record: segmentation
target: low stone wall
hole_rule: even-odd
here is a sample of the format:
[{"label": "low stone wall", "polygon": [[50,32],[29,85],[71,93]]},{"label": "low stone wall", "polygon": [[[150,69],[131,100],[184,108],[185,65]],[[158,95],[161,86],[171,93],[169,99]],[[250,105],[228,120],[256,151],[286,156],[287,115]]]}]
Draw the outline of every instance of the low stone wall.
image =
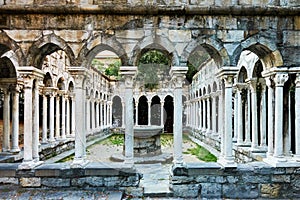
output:
[{"label": "low stone wall", "polygon": [[14,163],[12,164],[6,163],[4,164],[0,164],[0,184],[8,184],[19,185],[20,187],[31,188],[54,189],[70,188],[77,189],[96,189],[100,191],[103,190],[114,190],[123,191],[127,194],[131,195],[140,196],[143,194],[142,188],[139,188],[139,184],[141,176],[131,165],[121,164],[90,163],[82,168],[71,168],[69,164],[65,163],[43,164],[35,168],[30,170],[18,169],[18,164]]},{"label": "low stone wall", "polygon": [[267,199],[273,198],[280,199],[300,199],[300,168],[274,168],[262,162],[254,162],[247,164],[239,164],[237,168],[223,168],[217,163],[201,163],[189,164],[184,168],[177,168],[173,169],[173,174],[170,179],[171,186],[174,192],[174,196],[185,198],[196,198],[219,199],[223,198],[234,199],[254,199],[258,198]]}]

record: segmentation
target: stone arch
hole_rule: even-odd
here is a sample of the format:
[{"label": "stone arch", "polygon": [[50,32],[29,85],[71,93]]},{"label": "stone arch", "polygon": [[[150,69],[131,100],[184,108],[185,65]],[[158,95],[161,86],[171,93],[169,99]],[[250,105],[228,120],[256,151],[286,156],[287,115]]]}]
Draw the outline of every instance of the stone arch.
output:
[{"label": "stone arch", "polygon": [[254,53],[262,60],[262,65],[263,63],[264,70],[270,68],[283,65],[283,59],[281,54],[279,51],[275,42],[263,36],[257,35],[255,35],[248,38],[241,43],[235,50],[232,56],[232,60],[235,62],[238,61],[241,55],[244,50],[248,50]]},{"label": "stone arch", "polygon": [[171,64],[171,65],[175,66],[180,64],[178,55],[174,46],[169,39],[164,37],[158,36],[155,37],[155,39],[151,36],[147,36],[149,37],[146,37],[142,40],[134,47],[131,59],[130,60],[130,64],[137,66],[138,62],[138,61],[145,51],[145,50],[150,49],[152,50],[153,49],[159,50],[165,53],[170,56]]},{"label": "stone arch", "polygon": [[204,48],[217,65],[218,68],[225,66],[230,64],[230,59],[228,53],[223,44],[220,40],[214,39],[211,37],[207,38],[203,37],[199,37],[196,39],[191,41],[185,48],[181,56],[181,61],[186,62],[187,62],[191,54],[200,46]]},{"label": "stone arch", "polygon": [[53,79],[50,73],[51,72],[46,72],[45,76],[44,77],[43,83],[45,87],[53,87],[54,86],[53,81]]},{"label": "stone arch", "polygon": [[72,50],[65,41],[61,38],[54,34],[50,34],[44,36],[34,43],[32,45],[29,49],[28,57],[27,61],[28,65],[31,65],[41,69],[43,61],[45,57],[45,56],[49,55],[58,50],[61,50],[65,52],[69,59],[71,65],[76,65],[75,58],[75,56]]},{"label": "stone arch", "polygon": [[218,90],[216,81],[213,82],[213,86],[212,89],[213,87],[212,91],[215,92]]},{"label": "stone arch", "polygon": [[106,50],[113,52],[120,58],[122,65],[128,65],[128,60],[126,52],[122,45],[119,41],[117,41],[115,37],[105,36],[100,35],[85,45],[81,50],[79,54],[79,57],[82,61],[82,66],[89,68],[90,65],[92,61],[98,53],[103,51]]},{"label": "stone arch", "polygon": [[209,95],[211,92],[211,87],[212,86],[208,85],[208,89],[207,90]]},{"label": "stone arch", "polygon": [[73,92],[74,90],[74,84],[75,86],[74,81],[72,77],[68,80],[67,87],[68,85],[68,91]]},{"label": "stone arch", "polygon": [[57,81],[55,85],[58,89],[59,87],[59,90],[65,90],[66,86],[65,84],[66,84],[63,76],[59,76],[57,79]]},{"label": "stone arch", "polygon": [[242,83],[246,83],[245,82],[248,77],[246,68],[243,66],[242,66],[239,71],[238,74],[237,78],[238,76],[238,82]]},{"label": "stone arch", "polygon": [[[22,50],[19,45],[4,32],[1,32],[0,30],[0,56],[3,57],[1,56],[9,51],[11,51],[15,54],[14,58],[15,56],[16,63],[20,63],[17,65],[25,65],[25,61],[24,63],[25,58],[24,54]],[[13,60],[12,63],[14,63],[15,66],[17,66]],[[10,58],[9,56],[6,57]]]}]

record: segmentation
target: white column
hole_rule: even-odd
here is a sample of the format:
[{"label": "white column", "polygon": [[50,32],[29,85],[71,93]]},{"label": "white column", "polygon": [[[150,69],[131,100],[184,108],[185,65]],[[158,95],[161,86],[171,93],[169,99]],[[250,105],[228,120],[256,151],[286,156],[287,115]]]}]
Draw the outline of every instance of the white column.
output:
[{"label": "white column", "polygon": [[19,91],[19,86],[16,86],[15,90],[13,92],[13,97],[12,114],[12,147],[11,152],[16,153],[20,151],[19,144]]},{"label": "white column", "polygon": [[161,110],[161,125],[163,128],[164,124],[164,101],[162,101],[160,102]]},{"label": "white column", "polygon": [[210,108],[210,98],[208,95],[207,100],[207,131],[209,132],[211,129],[211,123]]},{"label": "white column", "polygon": [[10,149],[10,102],[10,94],[9,87],[8,87],[3,90],[4,92],[4,96],[3,113],[3,142],[2,151],[5,152],[9,151]]},{"label": "white column", "polygon": [[283,155],[283,88],[284,84],[288,79],[288,74],[276,74],[275,79],[274,77],[275,87],[275,98],[276,96],[275,103],[275,124],[274,151],[274,156],[277,157],[282,157]]},{"label": "white column", "polygon": [[39,161],[39,123],[39,84],[36,80],[33,92],[33,108],[32,106],[33,114],[33,128],[32,143],[33,159],[35,162]]},{"label": "white column", "polygon": [[48,129],[47,124],[47,98],[46,94],[43,94],[43,120],[42,135],[42,142],[43,144],[47,143],[47,133]]},{"label": "white column", "polygon": [[240,116],[238,114],[238,95],[239,95],[237,87],[235,88],[234,99],[234,124],[233,122],[234,126],[234,131],[233,142],[237,142],[238,134],[238,119]]},{"label": "white column", "polygon": [[107,100],[105,100],[104,105],[104,126],[107,127]]},{"label": "white column", "polygon": [[212,129],[213,133],[216,133],[216,96],[214,92],[212,100]]},{"label": "white column", "polygon": [[108,103],[108,112],[109,110],[108,119],[108,124],[110,128],[112,125],[112,103],[110,100]]},{"label": "white column", "polygon": [[104,113],[103,108],[103,100],[100,100],[100,121],[101,129],[103,129],[104,122],[103,117],[103,111]]},{"label": "white column", "polygon": [[235,124],[237,127],[237,145],[242,145],[244,141],[243,136],[243,105],[241,95],[242,87],[241,87],[237,85],[237,89],[236,93],[237,97],[237,116],[237,124]]},{"label": "white column", "polygon": [[203,109],[203,127],[202,125],[203,129],[201,130],[205,131],[207,127],[206,125],[207,119],[206,121],[207,117],[207,112],[206,103],[206,99],[202,99]]},{"label": "white column", "polygon": [[266,78],[266,83],[268,87],[268,122],[268,151],[267,155],[269,156],[273,156],[274,150],[274,126],[273,122],[274,118],[273,112],[274,113],[273,109],[274,91],[273,87],[272,86],[272,81],[270,78]]},{"label": "white column", "polygon": [[126,102],[122,101],[122,128],[125,128],[125,103]]},{"label": "white column", "polygon": [[151,100],[149,100],[147,101],[148,105],[148,126],[152,125],[151,124]]},{"label": "white column", "polygon": [[91,129],[93,133],[95,130],[95,101],[93,97],[91,100],[91,127],[92,125]]},{"label": "white column", "polygon": [[251,95],[249,87],[247,90],[247,119],[245,120],[246,124],[247,128],[246,126],[245,141],[245,145],[251,145],[251,141],[250,137],[251,131],[251,123],[250,125],[251,117],[251,99],[250,101]]},{"label": "white column", "polygon": [[136,119],[135,124],[137,127],[138,123],[138,107],[139,101],[136,101],[135,104],[135,113]]},{"label": "white column", "polygon": [[235,167],[236,165],[234,162],[234,158],[232,154],[232,91],[233,77],[231,76],[226,76],[222,79],[224,79],[225,85],[224,108],[225,106],[224,119],[225,119],[224,124],[224,131],[223,135],[222,140],[221,142],[225,144],[221,146],[224,148],[222,157],[220,157],[219,162],[225,166],[230,166]]},{"label": "white column", "polygon": [[70,100],[69,95],[66,100],[66,104],[67,108],[65,109],[67,109],[66,120],[66,136],[69,137],[70,137],[71,133],[70,132]]},{"label": "white column", "polygon": [[89,133],[91,128],[90,123],[90,118],[91,118],[90,114],[91,116],[90,111],[90,97],[87,97],[86,102],[86,126],[87,134]]},{"label": "white column", "polygon": [[263,84],[262,86],[261,99],[261,104],[260,125],[261,138],[261,142],[260,146],[264,149],[266,149],[266,140],[267,122],[267,118],[266,101],[266,85]]},{"label": "white column", "polygon": [[60,98],[59,94],[57,94],[56,99],[56,123],[55,128],[56,126],[55,133],[55,137],[57,141],[60,137]]},{"label": "white column", "polygon": [[133,80],[136,74],[137,68],[138,67],[121,67],[120,69],[122,77],[123,75],[125,79],[125,106],[126,116],[125,137],[125,163],[132,164],[133,164],[133,159],[134,155],[133,151],[134,139],[133,127],[134,123],[133,118]]},{"label": "white column", "polygon": [[219,102],[218,111],[218,132],[220,136],[223,134],[223,126],[224,122],[223,113],[223,105],[224,107],[223,103],[222,90],[220,90],[219,93],[219,99],[218,104]]},{"label": "white column", "polygon": [[296,80],[295,82],[296,86],[295,91],[295,145],[296,151],[294,156],[297,161],[299,162],[300,160],[300,75],[299,72],[296,76]]},{"label": "white column", "polygon": [[50,133],[49,136],[49,140],[50,142],[54,142],[55,141],[54,134],[54,95],[52,92],[50,95],[50,111],[49,115],[50,113],[49,125],[50,125],[49,129]]},{"label": "white column", "polygon": [[75,110],[76,106],[76,101],[74,96],[71,97],[72,104],[72,108],[71,121],[71,137],[75,137],[75,122],[76,108]]},{"label": "white column", "polygon": [[98,131],[99,129],[99,100],[98,99],[95,101],[96,105],[96,118],[95,127]]},{"label": "white column", "polygon": [[201,100],[198,100],[199,109],[197,110],[196,111],[199,117],[199,124],[198,128],[197,126],[198,130],[202,130],[202,125],[203,127],[202,122],[202,117],[203,119],[202,111],[202,107]]},{"label": "white column", "polygon": [[252,121],[251,120],[252,128],[252,137],[251,150],[254,151],[258,149],[258,129],[257,109],[257,102],[256,85],[256,79],[250,81],[251,95],[251,101]]},{"label": "white column", "polygon": [[65,109],[66,105],[66,97],[63,93],[62,98],[62,112],[61,110],[62,115],[61,130],[61,139],[66,139],[66,107]]}]

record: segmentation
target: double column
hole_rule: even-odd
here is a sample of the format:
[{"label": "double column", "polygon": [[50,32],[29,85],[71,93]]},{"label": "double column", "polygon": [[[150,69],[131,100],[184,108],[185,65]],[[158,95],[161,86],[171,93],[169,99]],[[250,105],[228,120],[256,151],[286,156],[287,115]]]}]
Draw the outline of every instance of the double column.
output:
[{"label": "double column", "polygon": [[125,82],[125,117],[126,115],[125,122],[126,126],[125,127],[125,160],[124,162],[128,164],[133,164],[133,158],[134,154],[133,153],[134,137],[133,128],[134,124],[133,113],[133,84],[137,71],[137,67],[133,66],[122,66],[120,69],[121,74],[124,78]]},{"label": "double column", "polygon": [[170,74],[172,78],[174,89],[174,132],[173,130],[174,137],[173,135],[174,141],[174,152],[173,169],[177,168],[178,167],[183,167],[184,164],[182,150],[182,141],[183,143],[182,136],[182,89],[183,83],[185,76],[186,71],[187,72],[188,68],[186,67],[177,66],[173,66],[170,71]]}]

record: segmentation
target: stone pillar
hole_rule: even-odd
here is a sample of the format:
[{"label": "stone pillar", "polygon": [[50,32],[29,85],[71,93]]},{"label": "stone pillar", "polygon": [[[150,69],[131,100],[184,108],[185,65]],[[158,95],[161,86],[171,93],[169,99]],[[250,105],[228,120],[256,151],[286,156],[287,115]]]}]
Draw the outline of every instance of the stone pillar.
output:
[{"label": "stone pillar", "polygon": [[19,143],[19,98],[20,86],[16,86],[14,91],[13,92],[13,97],[12,114],[12,146],[11,151],[12,153],[16,153],[20,152]]},{"label": "stone pillar", "polygon": [[216,95],[214,92],[212,100],[212,129],[213,133],[216,133]]},{"label": "stone pillar", "polygon": [[125,80],[125,108],[126,116],[125,137],[125,163],[132,164],[133,164],[133,156],[134,158],[133,149],[134,141],[133,124],[134,126],[133,117],[133,85],[134,79],[136,75],[137,69],[138,68],[134,66],[130,66],[124,67],[126,66],[121,66],[120,71]]},{"label": "stone pillar", "polygon": [[2,151],[4,152],[8,152],[10,149],[10,91],[8,86],[2,91],[4,91],[4,95],[3,112],[3,142]]},{"label": "stone pillar", "polygon": [[[279,158],[283,157],[283,88],[284,84],[288,79],[288,74],[278,73],[275,76],[274,80],[275,84],[275,95],[276,99],[275,100],[275,124],[274,151],[274,156],[278,158]],[[285,159],[283,160],[277,160],[280,161],[285,161]]]},{"label": "stone pillar", "polygon": [[175,169],[178,167],[183,167],[184,164],[182,150],[182,142],[183,144],[182,137],[182,89],[183,83],[185,76],[186,71],[187,72],[188,68],[186,67],[176,67],[172,66],[170,71],[170,75],[171,75],[174,86],[174,128],[173,132],[174,144],[173,169]]},{"label": "stone pillar", "polygon": [[66,137],[70,137],[71,133],[70,135],[70,100],[69,96],[67,96],[66,101]]},{"label": "stone pillar", "polygon": [[252,136],[251,151],[257,151],[258,149],[258,125],[257,108],[257,95],[256,91],[257,81],[256,79],[251,79],[249,85],[250,83],[251,93],[251,106],[252,122],[251,120],[252,128]]},{"label": "stone pillar", "polygon": [[[85,99],[86,101],[84,82],[86,78],[87,74],[87,69],[83,67],[69,67],[69,70],[75,81],[74,96],[75,94],[74,100],[72,103],[72,114],[75,115],[75,120],[72,119],[72,125],[74,124],[74,130],[75,132],[75,127],[76,125],[75,140],[75,154],[74,159],[71,165],[72,168],[80,168],[86,165],[88,162],[86,159],[86,144],[85,123],[85,119],[84,121],[85,115]],[[75,103],[76,105],[76,110],[75,107]],[[73,127],[72,126],[72,131],[73,131]]]},{"label": "stone pillar", "polygon": [[124,101],[120,102],[122,103],[122,128],[125,128],[125,102]]},{"label": "stone pillar", "polygon": [[203,119],[202,111],[202,107],[201,100],[199,100],[198,103],[199,107],[198,111],[196,111],[199,117],[199,124],[198,129],[201,130],[202,128],[202,117]]},{"label": "stone pillar", "polygon": [[43,120],[42,135],[42,142],[43,144],[47,143],[48,138],[47,137],[47,133],[48,129],[47,124],[47,98],[46,94],[43,94]]},{"label": "stone pillar", "polygon": [[105,100],[104,103],[104,127],[107,127],[107,100]]},{"label": "stone pillar", "polygon": [[266,85],[262,83],[261,103],[261,107],[260,122],[261,141],[261,142],[260,146],[264,149],[262,150],[266,150],[266,140],[267,122],[267,117],[266,100]]},{"label": "stone pillar", "polygon": [[135,104],[135,113],[136,119],[135,124],[137,127],[138,123],[138,107],[139,101],[136,101]]},{"label": "stone pillar", "polygon": [[95,100],[92,96],[91,101],[91,129],[93,133],[95,130]]},{"label": "stone pillar", "polygon": [[272,81],[269,77],[264,80],[266,80],[266,84],[268,88],[268,124],[268,151],[267,155],[269,156],[273,156],[274,150],[274,126],[273,122],[274,118],[273,105],[274,95],[274,91],[272,83]]},{"label": "stone pillar", "polygon": [[54,142],[55,141],[54,136],[54,95],[52,92],[50,95],[50,110],[49,129],[50,133],[49,136],[49,140],[50,142]]},{"label": "stone pillar", "polygon": [[203,126],[202,124],[203,129],[201,130],[205,131],[207,127],[206,126],[206,122],[207,116],[206,112],[207,114],[206,101],[205,99],[202,99],[203,109]]},{"label": "stone pillar", "polygon": [[243,133],[243,127],[244,129],[243,122],[243,105],[241,93],[243,88],[244,87],[240,84],[235,85],[237,86],[236,97],[237,95],[237,125],[235,122],[235,124],[237,127],[237,145],[242,146],[244,142]]},{"label": "stone pillar", "polygon": [[55,137],[57,141],[60,137],[60,97],[58,93],[56,96],[56,115],[55,122],[56,120],[55,124],[56,122],[55,128],[56,126],[55,133]]},{"label": "stone pillar", "polygon": [[296,147],[295,152],[296,150],[294,157],[296,160],[296,161],[300,162],[300,74],[299,72],[296,76],[295,85],[296,83],[295,94],[295,149]]},{"label": "stone pillar", "polygon": [[151,100],[149,101],[150,100],[147,101],[148,105],[148,126],[152,125],[151,124]]},{"label": "stone pillar", "polygon": [[103,129],[104,122],[103,117],[103,101],[101,98],[100,103],[100,125],[101,127],[99,128]]},{"label": "stone pillar", "polygon": [[108,126],[111,127],[112,125],[112,101],[109,101],[108,104]]},{"label": "stone pillar", "polygon": [[249,87],[247,90],[247,120],[245,120],[246,124],[247,128],[246,126],[245,141],[245,145],[251,145],[251,141],[250,137],[251,131],[251,123],[250,125],[251,117],[251,99],[250,101],[251,95]]},{"label": "stone pillar", "polygon": [[90,111],[90,99],[89,95],[86,99],[86,130],[87,134],[89,133],[91,128],[90,121],[91,116]]},{"label": "stone pillar", "polygon": [[222,90],[221,90],[217,93],[219,93],[219,99],[218,104],[219,102],[218,111],[218,131],[220,137],[223,133],[223,120],[224,122],[223,113],[223,101],[222,94]]},{"label": "stone pillar", "polygon": [[62,96],[62,112],[61,110],[62,115],[61,130],[61,139],[64,139],[62,140],[66,139],[66,99],[67,97],[64,93]]},{"label": "stone pillar", "polygon": [[210,107],[210,98],[208,95],[207,100],[207,131],[209,132],[211,129],[211,122]]},{"label": "stone pillar", "polygon": [[237,142],[238,128],[238,119],[240,116],[238,114],[238,96],[239,94],[237,90],[238,90],[236,86],[235,88],[234,97],[234,124],[233,122],[234,126],[234,129],[233,134],[234,132],[233,141],[233,142]]},{"label": "stone pillar", "polygon": [[96,105],[96,118],[95,127],[98,131],[99,129],[99,100],[98,99],[95,101]]},{"label": "stone pillar", "polygon": [[33,158],[35,162],[39,161],[39,82],[37,79],[35,82],[33,93],[33,108],[32,106],[33,112],[33,129],[32,144]]},{"label": "stone pillar", "polygon": [[75,137],[75,122],[76,124],[75,119],[76,111],[75,107],[76,107],[75,95],[74,93],[71,97],[72,104],[72,108],[71,121],[71,137]]},{"label": "stone pillar", "polygon": [[163,128],[164,124],[164,101],[161,100],[160,104],[161,106],[161,125]]},{"label": "stone pillar", "polygon": [[233,77],[236,73],[237,69],[233,67],[224,67],[222,68],[221,68],[217,75],[219,77],[223,79],[225,84],[224,99],[224,105],[225,109],[224,114],[224,132],[222,137],[221,138],[221,142],[223,145],[221,144],[221,148],[223,148],[222,153],[218,161],[221,164],[225,167],[236,167],[237,165],[234,160],[234,157],[232,153],[232,100],[232,95]]}]

